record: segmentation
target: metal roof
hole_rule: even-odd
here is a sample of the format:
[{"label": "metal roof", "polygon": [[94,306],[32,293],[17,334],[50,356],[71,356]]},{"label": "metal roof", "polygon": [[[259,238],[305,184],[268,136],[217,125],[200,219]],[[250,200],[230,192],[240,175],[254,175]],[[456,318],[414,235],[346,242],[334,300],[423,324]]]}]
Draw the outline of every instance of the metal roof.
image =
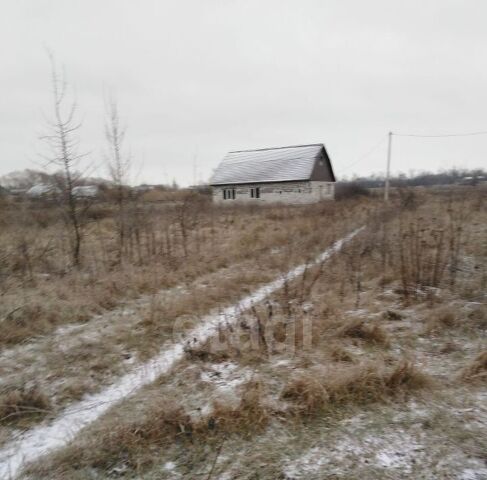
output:
[{"label": "metal roof", "polygon": [[309,145],[302,145],[230,152],[226,155],[216,170],[210,181],[211,185],[236,184],[304,180],[310,179],[316,160],[324,148],[324,144],[313,144]]},{"label": "metal roof", "polygon": [[58,192],[58,190],[55,186],[46,184],[36,184],[27,190],[26,194],[29,196],[34,197],[40,197],[40,196]]}]

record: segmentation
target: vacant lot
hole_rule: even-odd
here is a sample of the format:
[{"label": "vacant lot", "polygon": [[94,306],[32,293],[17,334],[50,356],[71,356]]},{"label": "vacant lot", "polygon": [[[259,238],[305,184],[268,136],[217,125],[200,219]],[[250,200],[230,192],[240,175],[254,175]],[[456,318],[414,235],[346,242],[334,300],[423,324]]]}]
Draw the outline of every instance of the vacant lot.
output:
[{"label": "vacant lot", "polygon": [[[102,391],[120,376],[176,344],[204,320],[300,264],[306,265],[297,277],[285,281],[269,296],[237,314],[236,321],[223,321],[215,336],[198,342],[186,337],[183,358],[164,374],[112,407],[64,447],[27,465],[25,473],[33,478],[194,478],[255,479],[452,478],[479,479],[487,477],[486,343],[487,217],[483,192],[472,188],[439,192],[400,192],[386,208],[379,199],[362,198],[306,207],[215,209],[199,196],[191,196],[171,205],[140,203],[122,252],[117,242],[115,213],[110,205],[93,205],[86,223],[81,268],[70,268],[68,236],[54,205],[2,205],[0,241],[2,349],[0,356],[0,441],[6,449],[22,432],[54,421],[65,409],[87,395]],[[366,228],[325,261],[314,263],[314,259],[337,240],[365,224]]]}]

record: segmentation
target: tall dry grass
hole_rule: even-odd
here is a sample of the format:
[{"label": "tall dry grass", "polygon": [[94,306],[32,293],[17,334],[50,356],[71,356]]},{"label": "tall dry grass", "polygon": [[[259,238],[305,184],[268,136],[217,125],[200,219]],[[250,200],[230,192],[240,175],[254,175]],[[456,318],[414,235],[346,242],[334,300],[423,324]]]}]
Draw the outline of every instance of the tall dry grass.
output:
[{"label": "tall dry grass", "polygon": [[333,261],[340,264],[336,269],[338,273],[336,280],[341,287],[342,296],[355,296],[355,308],[361,308],[361,299],[366,289],[364,285],[365,279],[380,278],[380,284],[383,289],[391,287],[400,294],[404,303],[421,302],[425,300],[434,302],[436,294],[441,290],[462,295],[466,294],[473,299],[478,298],[478,292],[485,288],[487,275],[484,267],[486,254],[484,242],[486,213],[482,190],[460,191],[451,189],[439,192],[417,191],[395,198],[388,207],[378,211],[368,219],[369,230],[354,242],[344,248],[342,257]]},{"label": "tall dry grass", "polygon": [[[466,198],[452,198],[427,194],[398,198],[386,209],[377,206],[372,198],[346,206],[354,212],[347,215],[341,205],[322,205],[301,209],[286,207],[257,210],[252,208],[213,209],[209,215],[209,227],[214,229],[221,244],[205,247],[200,243],[200,255],[204,256],[214,248],[219,251],[220,264],[231,265],[235,258],[244,259],[261,255],[270,258],[264,269],[284,271],[299,260],[307,260],[326,243],[365,220],[372,226],[341,254],[332,258],[326,265],[308,268],[302,277],[288,284],[267,302],[256,306],[242,318],[244,341],[255,333],[258,349],[252,353],[247,353],[230,342],[230,349],[214,353],[209,344],[187,349],[186,361],[215,363],[229,360],[261,372],[260,381],[249,383],[241,393],[240,404],[232,406],[216,402],[211,414],[194,419],[178,404],[166,399],[156,402],[142,396],[138,397],[143,415],[138,417],[109,415],[73,444],[47,461],[32,467],[30,471],[35,476],[67,477],[78,469],[94,469],[103,476],[126,464],[129,474],[139,475],[158,462],[160,453],[174,444],[190,451],[198,446],[219,445],[230,436],[252,437],[277,421],[289,426],[289,420],[305,420],[314,415],[327,415],[380,402],[397,403],[419,392],[427,392],[437,385],[425,372],[406,360],[399,361],[391,354],[387,356],[382,348],[405,339],[390,333],[390,322],[400,326],[408,315],[402,312],[403,305],[425,300],[434,303],[434,289],[460,295],[465,282],[478,282],[479,275],[461,278],[466,256],[483,258],[471,226],[459,216],[463,209],[469,209],[482,219],[475,194]],[[294,351],[284,359],[291,365],[282,375],[273,371],[274,365],[265,363],[275,353],[276,345],[266,335],[266,326],[274,325],[274,340],[281,341],[288,325],[293,324],[301,333],[303,322],[312,319],[313,333],[310,351],[304,352],[304,338],[300,332],[293,338]],[[403,302],[388,306],[383,315],[375,315],[372,323],[344,312],[354,309],[373,310],[376,299],[375,295],[390,293],[395,302],[398,294]],[[483,380],[484,358],[480,355],[463,375],[465,379]],[[437,316],[439,329],[457,328],[459,316]],[[267,397],[279,384],[279,409],[271,407]],[[301,237],[289,247],[290,232],[301,232]],[[231,330],[223,328],[222,335],[231,337]],[[193,247],[188,243],[187,255],[191,258]],[[227,289],[238,293],[239,283]],[[178,254],[184,257],[184,248],[181,243]],[[214,298],[217,302],[224,297],[218,294]],[[286,379],[293,368],[295,375]]]},{"label": "tall dry grass", "polygon": [[317,371],[301,372],[288,382],[281,394],[281,398],[291,402],[295,413],[301,415],[310,415],[339,407],[345,404],[366,404],[372,402],[391,400],[431,386],[431,381],[428,376],[419,370],[410,362],[402,361],[391,368],[379,361],[350,366],[328,367],[324,373]]},{"label": "tall dry grass", "polygon": [[301,374],[284,386],[281,397],[282,401],[290,405],[287,409],[273,407],[266,401],[269,391],[262,381],[252,380],[243,385],[237,405],[226,404],[217,400],[208,415],[190,416],[177,400],[158,395],[154,397],[146,397],[144,407],[132,418],[121,413],[109,416],[83,433],[81,438],[71,445],[36,464],[29,466],[26,473],[36,478],[65,478],[78,471],[96,471],[105,476],[115,475],[118,470],[134,475],[141,475],[159,462],[159,452],[177,446],[184,451],[208,447],[216,447],[231,438],[250,439],[266,430],[273,422],[282,422],[289,427],[289,421],[322,413],[332,415],[335,409],[348,405],[365,405],[371,402],[393,401],[430,386],[429,378],[407,362],[400,363],[389,369],[377,362],[351,367],[343,367],[331,370],[324,376],[309,373]]},{"label": "tall dry grass", "polygon": [[[345,205],[297,207],[265,207],[261,209],[238,207],[228,209],[213,207],[196,195],[169,204],[137,203],[128,222],[122,258],[119,262],[119,245],[116,235],[116,213],[112,204],[93,205],[86,223],[80,269],[71,269],[69,237],[55,205],[22,204],[4,207],[0,240],[0,291],[2,298],[0,317],[4,333],[0,343],[15,344],[33,336],[45,334],[62,323],[83,322],[93,315],[112,308],[120,301],[190,281],[205,273],[217,270],[273,250],[285,250],[289,261],[283,262],[284,255],[269,256],[283,271],[297,261],[309,259],[329,242],[357,224],[361,215],[375,208],[372,200],[365,206],[356,201]],[[289,231],[300,232],[289,243]]]},{"label": "tall dry grass", "polygon": [[51,412],[52,404],[51,400],[42,390],[39,386],[35,385],[32,386],[22,385],[17,387],[13,386],[4,387],[0,393],[0,425],[16,424],[18,426],[23,426],[27,425],[31,422],[42,418]]},{"label": "tall dry grass", "polygon": [[148,398],[144,413],[136,415],[134,419],[124,418],[109,419],[101,425],[92,427],[89,432],[85,432],[81,444],[72,444],[35,465],[29,466],[26,473],[37,478],[47,478],[54,479],[67,478],[75,472],[85,468],[96,469],[109,476],[117,475],[118,470],[136,472],[140,475],[159,461],[157,453],[177,444],[184,449],[189,449],[204,445],[218,445],[230,435],[244,435],[261,431],[266,427],[271,418],[272,412],[263,401],[263,387],[259,382],[251,381],[242,386],[241,399],[237,406],[227,405],[216,401],[209,416],[195,418],[190,416],[175,398],[169,399],[159,396]]}]

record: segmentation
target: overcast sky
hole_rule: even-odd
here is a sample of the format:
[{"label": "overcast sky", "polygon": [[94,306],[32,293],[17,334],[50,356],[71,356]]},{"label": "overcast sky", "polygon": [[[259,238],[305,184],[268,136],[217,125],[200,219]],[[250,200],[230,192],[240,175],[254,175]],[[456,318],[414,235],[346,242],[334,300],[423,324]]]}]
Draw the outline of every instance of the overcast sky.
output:
[{"label": "overcast sky", "polygon": [[[487,2],[483,0],[48,0],[1,0],[0,31],[0,174],[24,168],[37,168],[45,115],[51,115],[49,68],[45,47],[52,48],[59,63],[64,63],[71,88],[75,92],[83,125],[80,135],[83,149],[91,151],[90,161],[99,166],[97,175],[107,174],[102,164],[104,92],[112,91],[118,99],[120,112],[127,125],[127,144],[137,165],[135,182],[163,183],[175,179],[183,185],[206,179],[225,153],[230,150],[324,142],[338,176],[384,172],[387,132],[437,134],[487,130]],[[437,139],[393,138],[393,172],[429,169],[487,167],[487,136]],[[364,159],[365,155],[383,139],[382,143]]]}]

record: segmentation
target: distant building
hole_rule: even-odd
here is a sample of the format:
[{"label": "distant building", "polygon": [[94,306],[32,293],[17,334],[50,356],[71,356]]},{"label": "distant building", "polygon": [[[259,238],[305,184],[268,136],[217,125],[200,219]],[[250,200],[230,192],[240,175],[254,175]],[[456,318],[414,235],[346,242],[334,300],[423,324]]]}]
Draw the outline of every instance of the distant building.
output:
[{"label": "distant building", "polygon": [[334,200],[335,177],[329,157],[323,144],[293,146],[229,152],[219,165],[210,181],[214,203],[267,203],[308,204],[317,202],[321,200]]},{"label": "distant building", "polygon": [[157,187],[154,185],[142,184],[132,188],[133,191],[137,193],[144,193],[148,191],[154,190]]},{"label": "distant building", "polygon": [[21,196],[26,195],[27,191],[27,189],[23,188],[8,188],[7,190],[9,195],[20,197]]},{"label": "distant building", "polygon": [[476,176],[466,176],[461,179],[459,183],[462,185],[477,186],[475,185],[483,184],[487,181],[486,177],[482,175],[478,175]]},{"label": "distant building", "polygon": [[99,192],[99,187],[96,185],[88,185],[86,186],[78,186],[74,187],[72,192],[74,197],[79,198],[94,198],[98,196]]},{"label": "distant building", "polygon": [[60,192],[55,186],[47,184],[36,184],[30,188],[25,192],[28,197],[33,198],[39,198],[52,196]]}]

